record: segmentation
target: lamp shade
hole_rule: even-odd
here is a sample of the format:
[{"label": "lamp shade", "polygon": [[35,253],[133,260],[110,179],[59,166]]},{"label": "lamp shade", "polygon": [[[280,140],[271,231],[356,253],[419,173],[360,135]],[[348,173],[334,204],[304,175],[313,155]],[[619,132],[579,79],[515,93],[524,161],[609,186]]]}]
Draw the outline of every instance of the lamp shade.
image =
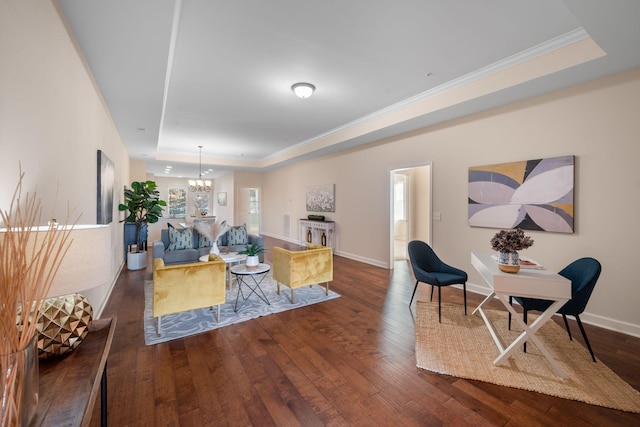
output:
[{"label": "lamp shade", "polygon": [[[60,265],[46,297],[58,296],[90,289],[108,283],[112,277],[112,258],[111,225],[74,225],[69,238],[71,243]],[[48,227],[33,227],[27,246],[27,253],[32,253],[31,249],[36,242],[42,242],[43,238],[36,235],[47,232]],[[0,238],[3,238],[3,233],[7,229],[0,229]],[[65,226],[59,226],[58,229],[63,230]]]},{"label": "lamp shade", "polygon": [[71,232],[70,238],[72,242],[60,266],[47,296],[57,296],[82,291],[106,284],[111,280],[112,260],[111,227],[107,225],[76,225]]}]

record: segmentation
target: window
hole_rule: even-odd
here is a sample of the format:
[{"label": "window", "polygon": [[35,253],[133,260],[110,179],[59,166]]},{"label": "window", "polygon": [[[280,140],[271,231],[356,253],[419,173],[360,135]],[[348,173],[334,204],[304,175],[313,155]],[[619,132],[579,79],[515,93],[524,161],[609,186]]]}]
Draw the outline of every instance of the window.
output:
[{"label": "window", "polygon": [[402,175],[395,175],[394,184],[394,221],[406,220],[406,205],[405,201],[406,183],[406,176]]}]

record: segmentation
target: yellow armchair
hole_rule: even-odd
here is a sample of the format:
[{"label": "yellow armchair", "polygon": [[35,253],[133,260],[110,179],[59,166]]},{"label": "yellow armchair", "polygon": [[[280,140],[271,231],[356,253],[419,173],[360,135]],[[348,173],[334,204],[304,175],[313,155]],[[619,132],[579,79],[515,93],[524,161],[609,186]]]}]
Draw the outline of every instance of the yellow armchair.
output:
[{"label": "yellow armchair", "polygon": [[273,277],[277,284],[277,293],[280,294],[280,284],[285,285],[291,289],[291,303],[295,302],[294,290],[299,287],[316,284],[326,283],[326,288],[325,292],[328,296],[329,288],[329,282],[333,280],[333,256],[331,248],[320,245],[309,243],[307,250],[299,251],[291,251],[278,247],[274,247],[272,252],[273,264]]},{"label": "yellow armchair", "polygon": [[171,265],[165,266],[162,258],[154,258],[153,285],[153,315],[157,321],[157,333],[161,335],[161,316],[217,305],[217,321],[220,322],[220,305],[226,302],[226,269],[224,260],[213,254],[209,254],[209,262]]}]

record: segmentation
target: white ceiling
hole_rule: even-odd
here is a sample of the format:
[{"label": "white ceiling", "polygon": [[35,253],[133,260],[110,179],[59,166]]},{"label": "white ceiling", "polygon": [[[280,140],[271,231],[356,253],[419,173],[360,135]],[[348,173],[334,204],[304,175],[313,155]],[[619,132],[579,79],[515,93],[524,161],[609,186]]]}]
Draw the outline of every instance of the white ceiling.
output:
[{"label": "white ceiling", "polygon": [[[640,0],[444,0],[348,0],[309,1],[305,0],[58,0],[107,104],[131,158],[146,161],[148,172],[161,176],[198,177],[198,145],[202,145],[203,172],[212,167],[211,178],[232,170],[261,170],[363,144],[640,65]],[[597,59],[581,59],[559,71],[551,70],[514,83],[505,81],[487,92],[421,110],[416,114],[395,118],[393,113],[420,102],[453,93],[458,88],[515,66],[534,68],[532,59],[590,38],[607,54]],[[310,99],[294,97],[290,86],[300,81],[313,83],[318,89]],[[165,174],[166,165],[172,165],[171,174]]]}]

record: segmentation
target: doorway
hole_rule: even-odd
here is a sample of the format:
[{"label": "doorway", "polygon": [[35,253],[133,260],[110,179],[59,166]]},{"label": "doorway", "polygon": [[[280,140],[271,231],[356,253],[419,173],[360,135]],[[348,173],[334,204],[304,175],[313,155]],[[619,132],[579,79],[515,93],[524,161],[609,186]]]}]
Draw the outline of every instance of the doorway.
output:
[{"label": "doorway", "polygon": [[247,230],[248,233],[258,235],[260,234],[260,189],[256,187],[243,187],[239,189],[239,195],[238,214],[239,224],[246,224]]},{"label": "doorway", "polygon": [[390,265],[399,260],[408,260],[407,246],[410,240],[421,240],[431,244],[431,165],[424,166],[396,169],[391,171],[391,204],[390,208],[391,214],[390,236],[391,248]]}]

